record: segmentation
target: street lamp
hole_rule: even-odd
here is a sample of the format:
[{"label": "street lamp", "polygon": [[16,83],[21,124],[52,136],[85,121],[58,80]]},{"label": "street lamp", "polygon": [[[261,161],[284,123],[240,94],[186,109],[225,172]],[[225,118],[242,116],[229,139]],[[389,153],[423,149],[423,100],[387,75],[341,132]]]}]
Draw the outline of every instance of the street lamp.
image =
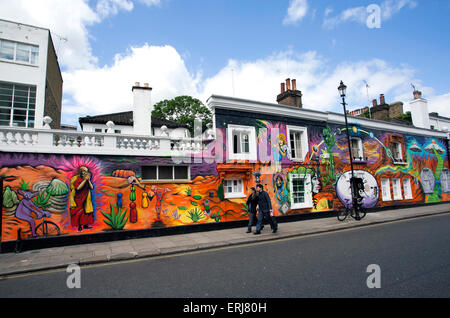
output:
[{"label": "street lamp", "polygon": [[341,80],[338,90],[342,99],[342,103],[344,111],[345,122],[347,135],[347,139],[350,159],[351,171],[351,178],[350,182],[351,186],[352,206],[353,209],[355,213],[355,218],[356,220],[360,220],[358,210],[356,207],[357,202],[356,195],[356,188],[354,172],[353,160],[350,136],[348,123],[346,106],[345,99],[347,86]]}]

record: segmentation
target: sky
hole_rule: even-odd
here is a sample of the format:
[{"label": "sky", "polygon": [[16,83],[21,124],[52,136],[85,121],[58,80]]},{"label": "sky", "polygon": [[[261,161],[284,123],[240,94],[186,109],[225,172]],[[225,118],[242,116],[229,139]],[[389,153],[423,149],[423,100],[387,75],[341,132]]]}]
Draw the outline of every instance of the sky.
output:
[{"label": "sky", "polygon": [[450,1],[446,0],[227,0],[0,0],[0,18],[50,29],[64,79],[62,123],[78,125],[78,117],[132,110],[132,87],[135,82],[149,83],[152,88],[152,103],[182,95],[191,95],[205,102],[212,95],[223,95],[275,103],[282,82],[287,78],[296,79],[298,89],[302,91],[304,108],[343,113],[337,88],[342,79],[347,86],[347,100],[350,109],[362,108],[383,93],[388,103],[402,101],[407,112],[412,95],[412,83],[429,102],[429,110],[450,118],[450,42],[447,38],[450,30]]}]

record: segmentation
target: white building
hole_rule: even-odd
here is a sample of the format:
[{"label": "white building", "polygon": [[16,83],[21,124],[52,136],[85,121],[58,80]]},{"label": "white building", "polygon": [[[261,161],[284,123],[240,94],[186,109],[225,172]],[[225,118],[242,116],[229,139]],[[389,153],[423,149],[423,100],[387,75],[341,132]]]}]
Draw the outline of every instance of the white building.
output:
[{"label": "white building", "polygon": [[188,126],[184,125],[168,120],[157,118],[150,115],[154,106],[151,101],[151,94],[152,88],[146,83],[142,87],[138,81],[132,89],[133,93],[133,110],[124,112],[107,114],[94,116],[88,116],[79,118],[79,123],[83,132],[106,133],[109,131],[118,134],[148,136],[165,136],[173,138],[185,138],[189,137],[189,131]]},{"label": "white building", "polygon": [[47,29],[4,20],[0,20],[0,126],[8,126],[34,128],[43,128],[43,116],[50,116],[53,120],[50,126],[54,128],[60,128],[60,124],[62,100],[62,86],[63,82],[50,31]]}]

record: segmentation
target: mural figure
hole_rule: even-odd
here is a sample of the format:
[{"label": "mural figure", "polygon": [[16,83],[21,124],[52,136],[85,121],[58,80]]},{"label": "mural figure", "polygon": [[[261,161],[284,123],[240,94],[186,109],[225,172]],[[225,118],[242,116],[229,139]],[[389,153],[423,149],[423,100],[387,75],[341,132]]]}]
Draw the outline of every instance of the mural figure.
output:
[{"label": "mural figure", "polygon": [[[44,217],[49,217],[51,216],[50,212],[44,210],[35,205],[31,199],[39,194],[38,192],[31,193],[33,192],[24,191],[19,189],[18,193],[24,197],[19,203],[15,212],[15,217],[21,220],[23,220],[29,223],[31,228],[32,237],[37,237],[36,230],[35,219],[40,219]],[[37,214],[36,218],[33,218],[32,213]]]},{"label": "mural figure", "polygon": [[95,188],[91,182],[91,175],[87,167],[81,166],[78,170],[78,174],[71,178],[70,183],[70,205],[71,225],[78,228],[78,232],[82,232],[83,229],[91,229],[91,226],[94,222],[94,210],[92,202],[91,191]]},{"label": "mural figure", "polygon": [[284,134],[280,133],[277,137],[277,143],[274,147],[273,155],[274,159],[275,167],[275,172],[280,172],[281,170],[281,163],[283,158],[287,156],[288,152],[288,148],[287,144],[286,137]]},{"label": "mural figure", "polygon": [[150,200],[152,200],[156,195],[156,203],[155,207],[157,215],[157,217],[156,221],[161,221],[160,215],[161,211],[161,207],[162,201],[163,198],[166,193],[170,192],[170,189],[167,188],[163,189],[159,188],[155,186],[153,186],[152,185],[151,190],[153,193],[152,195],[149,195]]}]

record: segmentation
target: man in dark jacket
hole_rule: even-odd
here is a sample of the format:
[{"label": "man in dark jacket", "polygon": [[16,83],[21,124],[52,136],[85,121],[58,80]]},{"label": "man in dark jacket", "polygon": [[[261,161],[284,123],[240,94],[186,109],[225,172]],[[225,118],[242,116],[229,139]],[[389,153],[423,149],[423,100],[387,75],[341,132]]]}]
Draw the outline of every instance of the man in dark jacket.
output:
[{"label": "man in dark jacket", "polygon": [[277,233],[277,224],[276,220],[273,216],[273,211],[271,201],[268,193],[264,191],[263,185],[258,184],[256,188],[258,193],[258,221],[256,230],[255,235],[261,234],[261,229],[263,225],[263,220],[268,219],[273,233]]}]

